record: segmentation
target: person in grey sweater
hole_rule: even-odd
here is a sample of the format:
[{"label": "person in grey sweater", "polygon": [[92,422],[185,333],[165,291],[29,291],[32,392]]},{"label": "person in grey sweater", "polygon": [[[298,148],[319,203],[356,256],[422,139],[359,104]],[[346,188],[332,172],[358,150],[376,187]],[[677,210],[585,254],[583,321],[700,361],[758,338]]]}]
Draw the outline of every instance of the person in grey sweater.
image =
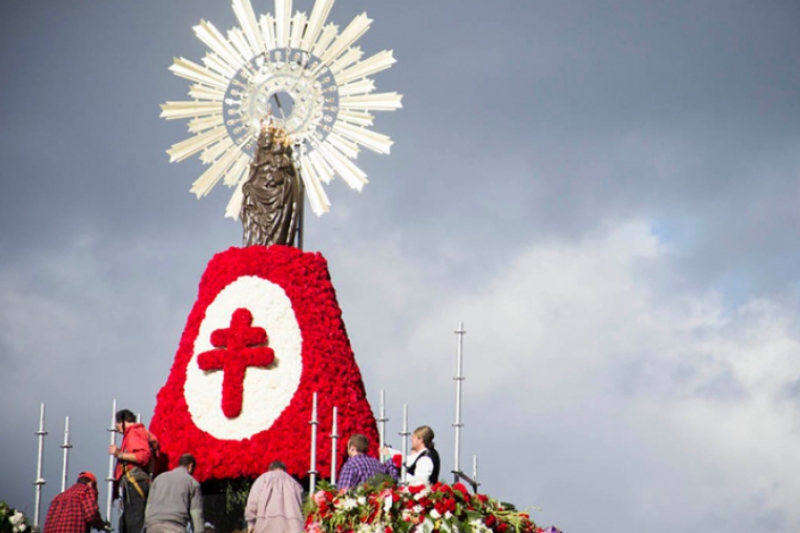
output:
[{"label": "person in grey sweater", "polygon": [[145,513],[145,525],[148,533],[186,533],[186,524],[191,523],[194,533],[200,533],[204,532],[203,502],[200,484],[191,476],[196,467],[196,459],[191,454],[184,454],[179,460],[179,465],[174,469],[160,475],[155,479],[151,487]]}]

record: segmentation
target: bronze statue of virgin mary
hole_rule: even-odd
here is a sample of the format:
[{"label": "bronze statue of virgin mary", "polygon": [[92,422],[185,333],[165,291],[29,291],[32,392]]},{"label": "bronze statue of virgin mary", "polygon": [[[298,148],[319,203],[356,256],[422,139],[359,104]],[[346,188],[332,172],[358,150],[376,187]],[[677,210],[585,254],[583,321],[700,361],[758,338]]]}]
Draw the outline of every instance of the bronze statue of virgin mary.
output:
[{"label": "bronze statue of virgin mary", "polygon": [[268,246],[274,244],[295,246],[303,194],[299,175],[292,159],[292,148],[282,129],[263,126],[259,136],[255,153],[250,166],[249,176],[243,185],[243,202],[240,212],[243,228],[243,246],[260,245]]}]

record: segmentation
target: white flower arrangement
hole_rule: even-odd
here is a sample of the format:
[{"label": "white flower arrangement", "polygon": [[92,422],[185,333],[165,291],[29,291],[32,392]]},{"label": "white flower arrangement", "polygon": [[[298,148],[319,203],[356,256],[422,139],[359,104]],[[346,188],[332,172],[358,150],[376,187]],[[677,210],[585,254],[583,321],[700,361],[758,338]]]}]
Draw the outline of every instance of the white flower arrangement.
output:
[{"label": "white flower arrangement", "polygon": [[346,498],[334,505],[338,508],[348,511],[355,509],[359,507],[357,500],[353,498]]},{"label": "white flower arrangement", "polygon": [[18,533],[23,532],[28,528],[25,522],[25,518],[24,514],[17,510],[9,519],[12,524],[14,533]]}]

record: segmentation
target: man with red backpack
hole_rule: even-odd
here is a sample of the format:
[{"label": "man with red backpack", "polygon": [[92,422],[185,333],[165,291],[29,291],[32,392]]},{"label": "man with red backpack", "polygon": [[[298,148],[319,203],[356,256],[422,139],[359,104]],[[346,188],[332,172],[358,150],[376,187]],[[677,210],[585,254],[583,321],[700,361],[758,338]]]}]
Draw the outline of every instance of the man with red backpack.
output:
[{"label": "man with red backpack", "polygon": [[157,445],[155,437],[147,431],[143,424],[137,423],[135,415],[129,410],[123,409],[116,413],[115,422],[116,430],[123,435],[122,442],[120,448],[113,444],[109,446],[109,454],[117,458],[117,464],[115,472],[115,496],[118,495],[117,487],[121,486],[123,511],[119,521],[119,533],[142,533],[147,496],[149,492],[154,454],[154,449]]}]

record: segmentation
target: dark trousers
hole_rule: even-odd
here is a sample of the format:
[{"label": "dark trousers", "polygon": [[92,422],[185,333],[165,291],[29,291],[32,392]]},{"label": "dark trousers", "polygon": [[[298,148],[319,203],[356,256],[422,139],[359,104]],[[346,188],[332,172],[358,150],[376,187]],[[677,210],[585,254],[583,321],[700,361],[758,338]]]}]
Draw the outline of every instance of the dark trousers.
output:
[{"label": "dark trousers", "polygon": [[123,512],[119,520],[119,533],[142,533],[144,526],[146,500],[149,490],[149,480],[136,480],[144,494],[143,498],[130,481],[123,476],[122,482],[123,490],[122,498],[123,508]]}]

